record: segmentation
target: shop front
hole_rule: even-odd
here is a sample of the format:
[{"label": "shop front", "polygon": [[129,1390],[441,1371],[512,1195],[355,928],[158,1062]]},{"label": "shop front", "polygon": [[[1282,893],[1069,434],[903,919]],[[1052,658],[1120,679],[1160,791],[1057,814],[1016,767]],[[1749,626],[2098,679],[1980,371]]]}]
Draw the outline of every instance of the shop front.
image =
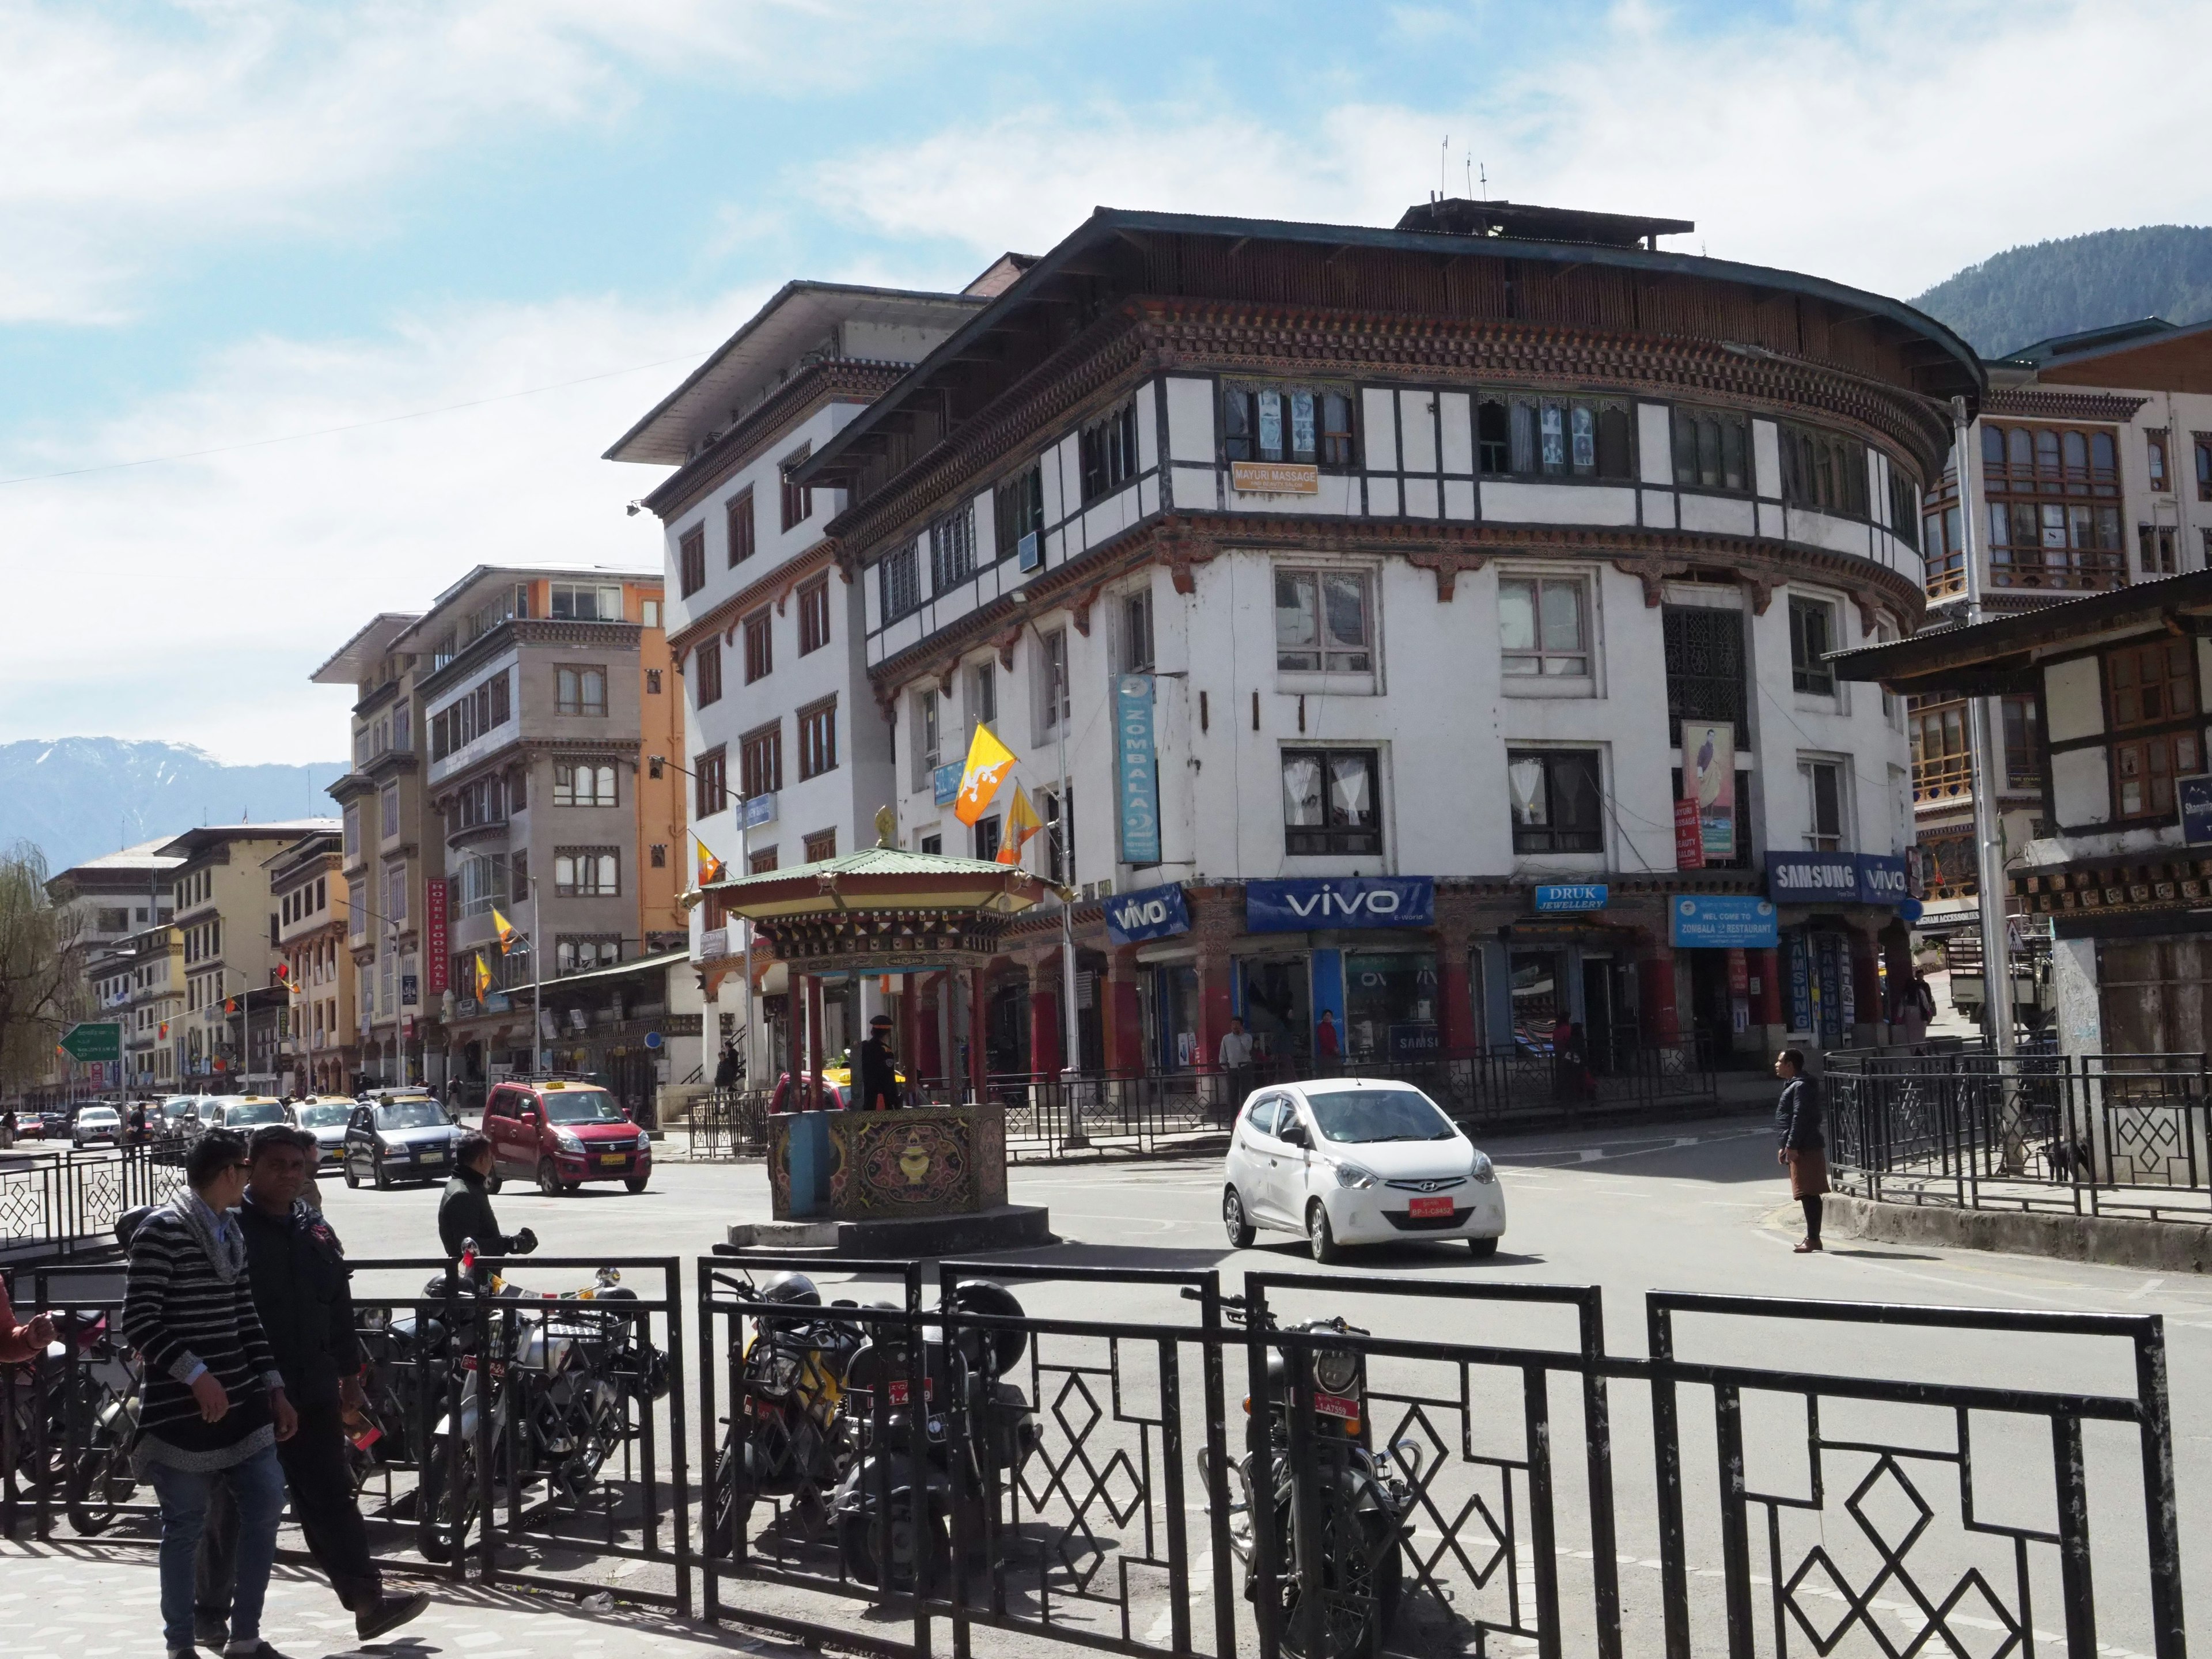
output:
[{"label": "shop front", "polygon": [[1905,860],[1893,855],[1839,853],[1771,853],[1766,860],[1769,894],[1778,911],[1780,1003],[1789,1039],[1819,1048],[1864,1045],[1879,1040],[1884,1013],[1882,951],[1899,933],[1899,910],[1909,899]]}]

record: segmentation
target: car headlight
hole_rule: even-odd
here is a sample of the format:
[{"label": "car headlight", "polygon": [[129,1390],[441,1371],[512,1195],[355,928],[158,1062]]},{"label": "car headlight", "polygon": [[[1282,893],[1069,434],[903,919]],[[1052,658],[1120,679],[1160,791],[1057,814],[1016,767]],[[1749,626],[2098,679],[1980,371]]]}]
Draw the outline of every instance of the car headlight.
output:
[{"label": "car headlight", "polygon": [[387,1138],[382,1138],[380,1141],[380,1148],[387,1153],[404,1155],[407,1149],[401,1142]]},{"label": "car headlight", "polygon": [[1362,1190],[1374,1188],[1378,1182],[1378,1177],[1358,1165],[1340,1161],[1335,1167],[1336,1181],[1340,1187]]},{"label": "car headlight", "polygon": [[556,1128],[555,1132],[556,1142],[563,1151],[580,1154],[584,1150],[580,1139],[570,1130]]},{"label": "car headlight", "polygon": [[1490,1159],[1483,1153],[1479,1151],[1474,1153],[1471,1173],[1473,1180],[1479,1184],[1488,1184],[1495,1179],[1494,1169]]},{"label": "car headlight", "polygon": [[641,1130],[637,1137],[635,1144],[637,1151],[641,1152],[649,1152],[652,1144],[650,1134]]}]

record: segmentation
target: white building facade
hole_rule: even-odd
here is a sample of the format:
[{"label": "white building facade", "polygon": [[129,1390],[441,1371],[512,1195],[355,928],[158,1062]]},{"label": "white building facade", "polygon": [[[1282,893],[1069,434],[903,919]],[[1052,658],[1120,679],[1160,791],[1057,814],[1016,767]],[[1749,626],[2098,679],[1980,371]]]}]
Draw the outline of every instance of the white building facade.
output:
[{"label": "white building facade", "polygon": [[[1393,232],[1101,212],[800,470],[855,498],[832,527],[862,583],[867,671],[896,719],[899,828],[908,847],[993,856],[1006,832],[1007,794],[973,830],[954,818],[944,773],[982,719],[1021,757],[1015,777],[1057,831],[1065,764],[1073,847],[1042,836],[1028,860],[1075,893],[1079,1064],[1127,1072],[1207,1062],[1235,1016],[1285,1066],[1342,1051],[1373,1062],[1531,1043],[1565,1020],[1595,1055],[1696,1042],[1709,1051],[1866,1037],[1879,1020],[1881,957],[1903,960],[1897,912],[1913,818],[1902,704],[1834,678],[1826,653],[1911,632],[1923,610],[1919,489],[1948,443],[1938,398],[1979,392],[1978,366],[1964,344],[1905,307],[1805,278],[1655,252],[1664,223],[1522,210],[1467,234],[1443,227],[1500,204],[1441,204]],[[930,1040],[982,1042],[994,1072],[1053,1072],[1063,1063],[1057,918],[1039,919],[1018,940],[978,1010],[955,985],[910,984],[921,1069],[957,1063]],[[1713,778],[1686,861],[1677,851],[1685,726],[1694,773]]]}]

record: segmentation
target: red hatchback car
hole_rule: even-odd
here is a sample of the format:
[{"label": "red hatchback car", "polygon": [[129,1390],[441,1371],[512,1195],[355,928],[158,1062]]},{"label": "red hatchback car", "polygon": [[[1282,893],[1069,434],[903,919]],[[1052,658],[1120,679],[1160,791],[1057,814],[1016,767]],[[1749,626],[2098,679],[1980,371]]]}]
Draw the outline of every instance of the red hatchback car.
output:
[{"label": "red hatchback car", "polygon": [[650,1137],[627,1119],[608,1091],[591,1084],[559,1081],[501,1083],[489,1091],[481,1126],[495,1151],[495,1167],[488,1185],[496,1191],[503,1177],[533,1178],[548,1196],[574,1193],[585,1181],[621,1180],[631,1193],[645,1190],[651,1171]]}]

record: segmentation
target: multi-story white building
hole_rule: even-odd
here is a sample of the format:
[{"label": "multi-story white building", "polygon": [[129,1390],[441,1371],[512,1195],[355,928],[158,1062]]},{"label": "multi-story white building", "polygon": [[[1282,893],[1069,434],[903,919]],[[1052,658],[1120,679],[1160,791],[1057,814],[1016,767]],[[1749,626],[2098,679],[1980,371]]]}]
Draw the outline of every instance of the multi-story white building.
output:
[{"label": "multi-story white building", "polygon": [[86,981],[93,996],[93,1018],[124,1025],[124,1060],[118,1065],[78,1063],[57,1055],[44,1089],[57,1098],[94,1087],[150,1087],[166,1085],[174,1078],[173,1060],[164,1029],[170,1017],[170,1000],[182,995],[171,951],[172,874],[181,860],[162,851],[166,837],[82,861],[49,878],[49,897],[64,914],[66,932],[83,952]]},{"label": "multi-story white building", "polygon": [[[1060,819],[1064,744],[1073,846],[1042,840],[1031,860],[1082,895],[1074,915],[1081,1064],[1148,1069],[1210,1060],[1233,1012],[1278,1060],[1306,1064],[1330,1042],[1375,1059],[1514,1046],[1567,1018],[1599,1054],[1695,1036],[1712,1049],[1867,1036],[1879,1017],[1879,961],[1904,962],[1897,911],[1912,823],[1902,704],[1835,679],[1827,651],[1912,632],[1923,610],[1920,489],[1948,447],[1944,398],[1981,394],[1982,368],[1962,341],[1903,304],[1808,276],[1657,251],[1680,223],[1453,201],[1415,209],[1393,230],[1101,210],[799,466],[797,481],[849,492],[830,530],[862,584],[867,672],[897,720],[899,826],[908,846],[991,856],[1005,832],[1000,815],[959,825],[933,773],[976,720],[993,718],[1048,823]],[[934,1033],[983,1042],[994,1072],[1053,1072],[1062,1063],[1057,916],[1021,921],[979,1012],[941,975],[908,986],[901,1015],[924,1073],[952,1060]],[[1678,859],[1684,739],[1703,792]]]},{"label": "multi-story white building", "polygon": [[[2148,318],[2038,343],[1986,364],[1990,389],[1971,428],[1966,487],[1987,618],[1998,619],[2061,600],[2212,566],[2212,323],[2180,328]],[[1928,902],[1922,927],[1979,960],[1973,931],[1978,896],[1966,699],[1945,696],[1915,698],[1911,714],[1918,836]],[[2000,819],[2009,857],[2046,833],[2054,820],[2046,804],[2039,700],[2030,692],[2004,696],[1995,710]],[[1954,457],[1925,507],[1929,628],[1966,620],[1967,543]],[[2145,779],[2144,805],[2170,810],[2169,779]]]},{"label": "multi-story white building", "polygon": [[[872,844],[874,813],[894,800],[891,734],[866,672],[862,597],[823,530],[843,506],[841,492],[796,484],[789,472],[983,305],[987,293],[1011,280],[1019,262],[1002,259],[965,295],[937,295],[808,282],[790,283],[606,453],[607,459],[678,469],[641,501],[665,526],[669,659],[682,677],[693,832],[732,872],[792,868]],[[692,912],[693,954],[717,993],[709,1012],[736,1021],[744,1005],[741,976],[731,974],[744,945],[710,902]],[[858,1041],[862,1011],[848,989],[832,998],[825,1017],[830,1049]],[[708,1030],[705,1048],[710,1067],[720,1030]],[[697,884],[694,850],[685,885]],[[763,988],[781,994],[780,971]]]}]

